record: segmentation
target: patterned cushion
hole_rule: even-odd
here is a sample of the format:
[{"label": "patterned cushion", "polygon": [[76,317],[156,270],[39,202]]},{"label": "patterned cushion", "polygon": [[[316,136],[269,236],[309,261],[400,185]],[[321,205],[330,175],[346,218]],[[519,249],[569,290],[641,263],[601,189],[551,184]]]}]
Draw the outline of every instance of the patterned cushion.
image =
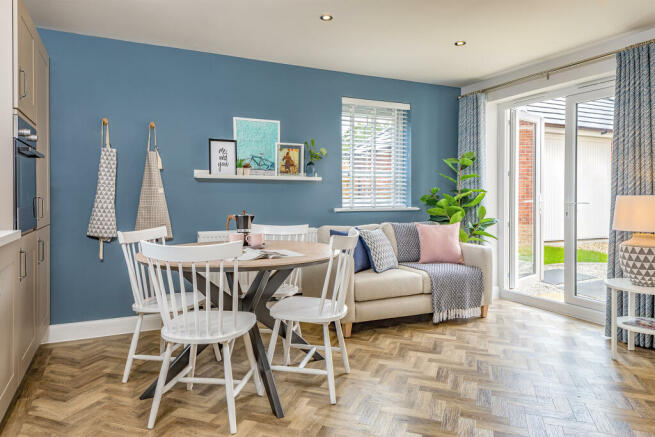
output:
[{"label": "patterned cushion", "polygon": [[[364,245],[362,238],[360,236],[356,247],[353,255],[354,259],[354,272],[356,273],[360,271],[367,270],[371,268],[369,257]],[[330,230],[330,236],[334,235],[347,236],[349,232],[334,230]]]},{"label": "patterned cushion", "polygon": [[371,264],[375,272],[379,273],[391,269],[398,268],[398,261],[389,240],[381,229],[371,230],[365,230],[359,229],[360,235],[364,243],[364,245],[368,253]]},{"label": "patterned cushion", "polygon": [[396,238],[397,248],[397,254],[398,262],[417,262],[420,257],[420,248],[418,231],[415,223],[391,223]]}]

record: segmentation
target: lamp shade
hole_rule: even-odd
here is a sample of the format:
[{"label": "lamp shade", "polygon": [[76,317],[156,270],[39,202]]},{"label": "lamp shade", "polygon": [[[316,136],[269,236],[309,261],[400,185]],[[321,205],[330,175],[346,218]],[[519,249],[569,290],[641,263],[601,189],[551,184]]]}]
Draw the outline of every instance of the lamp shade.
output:
[{"label": "lamp shade", "polygon": [[655,232],[655,195],[634,195],[626,196],[620,195],[616,197],[614,216],[613,219],[613,229],[620,231],[643,232]]}]

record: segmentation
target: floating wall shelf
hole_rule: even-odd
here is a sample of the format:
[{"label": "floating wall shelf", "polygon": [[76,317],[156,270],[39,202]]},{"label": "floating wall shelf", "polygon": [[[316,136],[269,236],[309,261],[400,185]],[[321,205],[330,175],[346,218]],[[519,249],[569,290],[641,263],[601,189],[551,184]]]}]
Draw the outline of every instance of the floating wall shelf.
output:
[{"label": "floating wall shelf", "polygon": [[295,176],[273,175],[214,175],[209,173],[210,170],[194,169],[194,178],[198,180],[227,181],[236,181],[240,180],[247,181],[273,181],[296,182],[318,182],[322,181],[322,177]]}]

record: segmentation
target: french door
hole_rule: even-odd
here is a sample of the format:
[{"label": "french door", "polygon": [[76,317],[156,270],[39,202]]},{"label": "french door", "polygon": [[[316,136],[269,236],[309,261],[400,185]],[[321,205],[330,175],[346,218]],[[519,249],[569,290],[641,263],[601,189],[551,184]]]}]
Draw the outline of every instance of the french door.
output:
[{"label": "french door", "polygon": [[522,302],[550,302],[546,307],[553,308],[563,305],[570,309],[569,314],[584,311],[600,312],[604,309],[608,238],[610,229],[610,207],[611,185],[610,173],[613,129],[613,85],[591,91],[575,91],[563,97],[558,96],[509,108],[509,178],[508,182],[509,230],[508,237],[509,248],[507,270],[510,296],[519,294]]},{"label": "french door", "polygon": [[564,282],[565,302],[599,311],[604,310],[606,288],[602,280],[606,278],[607,250],[607,240],[610,230],[611,161],[613,126],[613,112],[614,86],[602,89],[568,96],[566,100],[566,126],[564,215],[565,219],[565,273]]},{"label": "french door", "polygon": [[511,222],[516,224],[511,234],[512,243],[511,247],[510,288],[515,288],[519,279],[528,276],[534,275],[543,281],[543,212],[542,171],[542,154],[544,130],[544,121],[542,117],[525,111],[517,110],[511,110],[511,147],[512,167],[515,171],[515,176],[510,187],[513,208],[511,208]]}]

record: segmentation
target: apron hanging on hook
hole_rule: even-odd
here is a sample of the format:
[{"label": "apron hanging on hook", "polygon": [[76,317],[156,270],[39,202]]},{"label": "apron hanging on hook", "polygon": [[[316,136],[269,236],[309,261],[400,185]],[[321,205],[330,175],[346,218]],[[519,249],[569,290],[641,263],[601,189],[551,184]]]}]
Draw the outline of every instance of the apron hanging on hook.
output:
[{"label": "apron hanging on hook", "polygon": [[[172,238],[172,231],[168,209],[160,170],[163,168],[158,150],[156,138],[156,130],[154,122],[150,122],[148,129],[148,137],[146,159],[138,209],[135,230],[142,230],[162,226],[166,226],[167,230],[167,239]],[[151,150],[151,132],[154,139],[154,150]]]},{"label": "apron hanging on hook", "polygon": [[115,208],[115,192],[116,178],[117,156],[116,150],[110,147],[108,120],[103,117],[101,125],[101,151],[98,172],[96,193],[93,207],[87,231],[87,236],[99,239],[99,260],[103,260],[103,246],[104,240],[108,242],[117,235]]}]

